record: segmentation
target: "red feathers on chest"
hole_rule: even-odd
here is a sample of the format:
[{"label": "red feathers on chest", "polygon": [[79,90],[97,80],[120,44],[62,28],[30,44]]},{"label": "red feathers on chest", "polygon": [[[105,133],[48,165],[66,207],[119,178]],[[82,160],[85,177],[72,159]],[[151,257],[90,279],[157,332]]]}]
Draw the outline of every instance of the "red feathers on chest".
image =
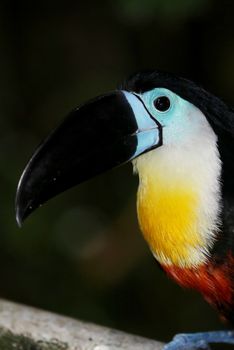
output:
[{"label": "red feathers on chest", "polygon": [[220,312],[225,314],[229,311],[233,304],[234,290],[233,278],[234,262],[234,258],[230,255],[223,264],[216,264],[209,262],[196,268],[184,268],[172,266],[162,266],[167,275],[176,281],[182,287],[194,289],[201,293],[208,303],[215,307],[219,309]]}]

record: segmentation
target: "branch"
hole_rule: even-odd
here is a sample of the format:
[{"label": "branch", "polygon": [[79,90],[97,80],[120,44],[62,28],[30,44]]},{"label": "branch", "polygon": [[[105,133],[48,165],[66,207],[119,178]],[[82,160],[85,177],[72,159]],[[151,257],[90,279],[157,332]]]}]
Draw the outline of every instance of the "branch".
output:
[{"label": "branch", "polygon": [[156,341],[132,335],[127,334],[123,332],[72,319],[26,306],[17,304],[4,300],[0,300],[0,349],[5,349],[14,350],[19,349],[24,350],[28,349],[41,350],[129,350],[161,350],[163,344]]}]

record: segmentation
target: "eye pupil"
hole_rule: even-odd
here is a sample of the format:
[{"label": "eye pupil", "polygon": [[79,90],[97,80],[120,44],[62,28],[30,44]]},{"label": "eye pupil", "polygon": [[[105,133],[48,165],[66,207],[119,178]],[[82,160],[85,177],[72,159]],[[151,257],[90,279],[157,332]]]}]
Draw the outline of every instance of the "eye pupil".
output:
[{"label": "eye pupil", "polygon": [[154,101],[154,105],[157,110],[161,112],[163,112],[167,111],[170,107],[170,101],[168,97],[166,96],[159,96],[161,97],[157,97]]}]

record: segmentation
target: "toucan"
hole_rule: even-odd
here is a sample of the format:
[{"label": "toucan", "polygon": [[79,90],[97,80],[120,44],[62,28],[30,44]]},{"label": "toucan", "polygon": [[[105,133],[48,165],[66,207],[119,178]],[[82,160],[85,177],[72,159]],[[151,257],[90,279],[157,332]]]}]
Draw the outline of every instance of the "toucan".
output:
[{"label": "toucan", "polygon": [[[149,70],[134,74],[124,81],[119,88],[114,91],[95,98],[72,111],[65,119],[39,146],[28,163],[19,181],[16,197],[16,218],[19,225],[37,208],[54,196],[105,171],[130,161],[132,162],[134,171],[139,177],[139,185],[137,195],[137,211],[140,228],[154,256],[166,274],[183,287],[191,288],[201,293],[207,302],[217,309],[222,318],[234,323],[234,109],[199,85],[185,78],[170,73]],[[209,343],[221,342],[234,344],[234,331],[218,331],[178,335],[164,347],[168,350],[181,349],[208,348]]]}]

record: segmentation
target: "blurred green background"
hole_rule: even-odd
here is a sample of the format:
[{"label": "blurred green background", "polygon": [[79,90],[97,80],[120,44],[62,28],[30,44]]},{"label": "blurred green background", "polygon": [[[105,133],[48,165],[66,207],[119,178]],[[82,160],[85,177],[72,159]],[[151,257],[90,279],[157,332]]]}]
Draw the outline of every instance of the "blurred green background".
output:
[{"label": "blurred green background", "polygon": [[234,103],[234,24],[233,19],[234,1],[190,0],[176,0],[42,1],[23,1],[1,0],[0,5],[0,225],[0,297],[6,298],[56,312],[157,339],[167,340],[176,332],[195,331],[222,328],[218,316],[196,293],[183,290],[167,279],[158,267],[140,233],[137,222],[135,204],[138,179],[133,176],[130,164],[106,173],[55,198],[29,218],[21,230],[16,225],[14,214],[14,197],[18,179],[33,150],[43,137],[74,107],[92,97],[115,88],[117,84],[134,71],[149,68],[156,68],[177,73],[197,81],[230,103]]}]

